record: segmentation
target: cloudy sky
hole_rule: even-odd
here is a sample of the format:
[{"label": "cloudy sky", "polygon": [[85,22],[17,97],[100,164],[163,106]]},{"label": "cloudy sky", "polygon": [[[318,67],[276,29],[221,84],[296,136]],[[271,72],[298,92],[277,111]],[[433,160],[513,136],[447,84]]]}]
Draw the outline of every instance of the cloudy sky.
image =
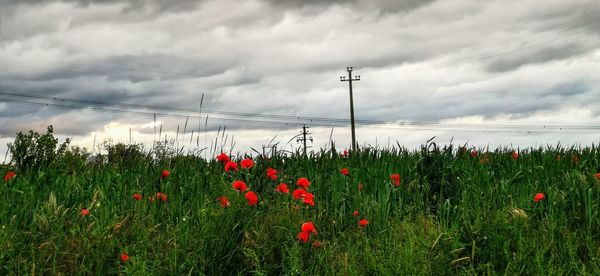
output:
[{"label": "cloudy sky", "polygon": [[315,148],[327,146],[331,136],[340,149],[350,145],[348,82],[339,82],[349,65],[361,79],[354,83],[355,114],[357,119],[357,139],[360,144],[385,146],[399,144],[414,147],[435,136],[438,143],[468,143],[475,146],[498,145],[521,147],[561,143],[587,145],[598,141],[600,130],[600,6],[599,0],[489,0],[359,0],[351,1],[233,0],[205,1],[114,0],[14,1],[0,0],[0,150],[4,150],[17,131],[42,130],[51,123],[61,138],[72,137],[74,144],[90,147],[104,140],[129,142],[130,129],[133,142],[152,143],[162,126],[162,138],[178,138],[178,144],[187,148],[210,147],[218,129],[226,126],[227,148],[235,141],[234,151],[246,152],[272,142],[288,150],[299,146],[293,138],[304,124],[310,125]]}]

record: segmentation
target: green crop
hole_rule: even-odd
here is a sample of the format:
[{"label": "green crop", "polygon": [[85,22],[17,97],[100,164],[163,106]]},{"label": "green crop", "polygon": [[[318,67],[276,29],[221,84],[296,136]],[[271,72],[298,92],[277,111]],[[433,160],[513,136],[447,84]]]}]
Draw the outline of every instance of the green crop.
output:
[{"label": "green crop", "polygon": [[[305,156],[298,153],[289,156],[255,157],[253,167],[225,173],[223,163],[180,153],[157,158],[139,146],[113,145],[106,153],[94,155],[80,148],[71,149],[33,166],[6,164],[2,172],[15,171],[17,176],[4,182],[0,191],[0,274],[130,274],[183,275],[209,274],[319,275],[520,274],[600,274],[600,182],[595,175],[600,169],[600,152],[596,147],[576,148],[555,147],[520,150],[516,161],[512,155],[515,149],[501,148],[493,150],[479,149],[476,155],[465,149],[448,146],[440,148],[428,143],[419,150],[363,148],[343,158],[333,148]],[[314,195],[314,207],[304,204],[290,195],[302,176],[311,182],[308,191]],[[258,196],[258,205],[249,206],[243,194],[230,186],[237,180],[244,181]],[[312,221],[318,232],[305,243],[298,239],[302,223]],[[268,167],[278,170],[276,182],[265,175]],[[290,194],[275,192],[279,183],[288,184]],[[230,206],[222,207],[218,197],[228,197]],[[400,185],[396,186],[390,175],[401,175]],[[544,199],[534,203],[535,193],[544,193]],[[366,227],[358,226],[359,219],[369,220]],[[121,253],[128,253],[127,262],[120,260]],[[166,202],[157,196],[157,191],[166,195]],[[81,214],[82,207],[90,211],[86,217]],[[143,196],[141,200],[132,199],[137,192]],[[348,175],[340,174],[342,168],[348,168]],[[170,172],[167,177],[161,178],[164,169]],[[239,163],[243,156],[231,158]]]}]

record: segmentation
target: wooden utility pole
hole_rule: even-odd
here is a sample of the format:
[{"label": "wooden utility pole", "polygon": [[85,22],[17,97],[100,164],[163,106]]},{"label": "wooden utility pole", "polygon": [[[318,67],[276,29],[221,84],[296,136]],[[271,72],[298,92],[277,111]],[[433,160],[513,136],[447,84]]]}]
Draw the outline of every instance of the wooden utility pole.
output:
[{"label": "wooden utility pole", "polygon": [[303,143],[304,155],[307,156],[307,140],[310,140],[312,144],[313,140],[313,138],[311,137],[307,138],[307,135],[309,135],[308,128],[310,128],[305,126],[307,125],[303,125],[303,129],[301,133],[302,137],[303,138],[298,137],[297,139],[297,143],[298,142],[302,141]]},{"label": "wooden utility pole", "polygon": [[354,114],[353,99],[352,82],[355,81],[360,81],[360,74],[353,78],[352,75],[353,67],[347,67],[346,69],[348,73],[348,79],[344,76],[340,76],[340,81],[345,82],[346,80],[349,84],[350,104],[351,126],[352,143],[351,147],[352,151],[356,150],[357,147],[355,135],[355,123]]}]

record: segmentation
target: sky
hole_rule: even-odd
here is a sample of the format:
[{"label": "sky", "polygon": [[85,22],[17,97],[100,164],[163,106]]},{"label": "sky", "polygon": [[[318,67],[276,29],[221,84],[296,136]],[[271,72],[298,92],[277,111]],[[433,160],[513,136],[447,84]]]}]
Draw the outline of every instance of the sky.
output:
[{"label": "sky", "polygon": [[468,144],[475,147],[502,146],[518,148],[552,145],[590,145],[599,141],[600,121],[600,0],[551,1],[491,0],[350,0],[346,1],[238,0],[199,1],[117,0],[0,1],[0,151],[4,153],[18,131],[44,131],[47,125],[53,125],[57,136],[96,152],[103,141],[151,144],[158,139],[176,140],[176,146],[191,150],[218,146],[216,150],[251,153],[265,145],[278,143],[278,148],[293,151],[301,145],[295,139],[304,124],[310,127],[313,148],[330,147],[332,140],[338,149],[349,148],[350,142],[348,82],[339,82],[349,65],[360,80],[353,83],[357,141],[360,145],[384,147],[398,145],[415,148],[432,138],[439,144]]}]

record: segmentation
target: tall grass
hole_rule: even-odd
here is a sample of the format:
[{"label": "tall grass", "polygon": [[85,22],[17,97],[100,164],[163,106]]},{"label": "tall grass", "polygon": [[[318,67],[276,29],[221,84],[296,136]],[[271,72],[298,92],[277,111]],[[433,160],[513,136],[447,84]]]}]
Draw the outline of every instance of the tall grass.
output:
[{"label": "tall grass", "polygon": [[[222,163],[192,155],[161,155],[159,159],[154,158],[159,151],[117,151],[111,159],[106,156],[82,157],[77,154],[66,155],[46,167],[18,172],[14,180],[4,183],[0,193],[0,274],[116,274],[121,272],[136,274],[261,274],[312,275],[335,274],[366,275],[460,274],[600,274],[600,182],[593,175],[600,170],[600,153],[596,147],[522,149],[517,160],[512,159],[513,149],[499,148],[489,152],[482,148],[474,158],[466,148],[440,147],[429,144],[418,150],[365,148],[344,158],[334,150],[323,150],[306,157],[299,154],[255,159],[255,167],[225,174]],[[274,192],[276,184],[287,183],[292,191],[299,176],[312,181],[309,191],[315,194],[315,207],[305,206],[291,197]],[[241,194],[230,188],[234,180],[244,180],[259,196],[259,204],[250,208]],[[319,232],[305,244],[297,239],[301,224],[312,220]],[[279,171],[278,181],[269,180],[264,173],[269,166]],[[169,196],[167,202],[147,200],[159,191]],[[397,188],[388,177],[395,172],[402,175],[401,185]],[[232,203],[228,208],[221,207],[216,199],[226,195]],[[532,197],[540,191],[547,198],[535,204]],[[365,229],[358,226],[358,218],[370,221]],[[118,255],[126,251],[130,261],[121,262]],[[170,170],[170,177],[160,180],[162,169]],[[136,192],[145,195],[141,202],[131,199]],[[342,167],[349,168],[350,176],[339,174]],[[91,211],[87,217],[80,214],[82,207]],[[355,209],[361,214],[353,217]]]}]

